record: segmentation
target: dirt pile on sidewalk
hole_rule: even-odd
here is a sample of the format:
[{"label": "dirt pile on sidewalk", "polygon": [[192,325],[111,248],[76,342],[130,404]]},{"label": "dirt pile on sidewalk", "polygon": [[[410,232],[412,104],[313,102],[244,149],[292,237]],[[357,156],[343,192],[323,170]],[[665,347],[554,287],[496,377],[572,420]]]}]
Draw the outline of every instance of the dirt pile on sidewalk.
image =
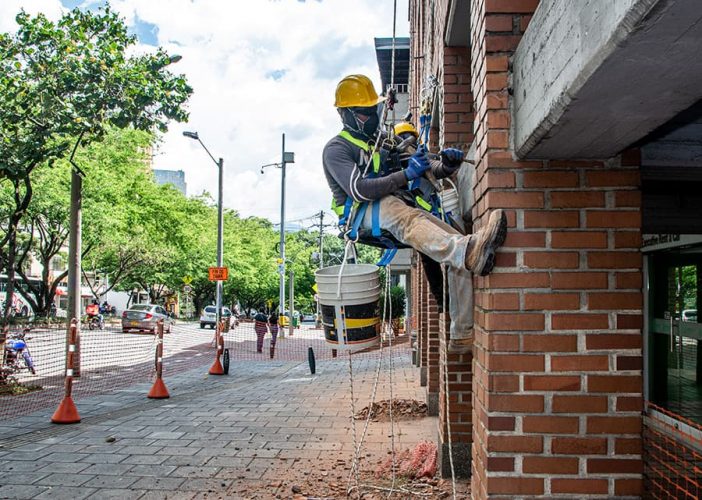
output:
[{"label": "dirt pile on sidewalk", "polygon": [[409,399],[394,399],[391,406],[391,400],[384,400],[365,407],[354,415],[355,420],[365,420],[369,417],[371,421],[377,422],[390,421],[390,412],[392,408],[392,418],[395,420],[407,420],[411,419],[422,418],[427,415],[427,404],[418,401]]}]

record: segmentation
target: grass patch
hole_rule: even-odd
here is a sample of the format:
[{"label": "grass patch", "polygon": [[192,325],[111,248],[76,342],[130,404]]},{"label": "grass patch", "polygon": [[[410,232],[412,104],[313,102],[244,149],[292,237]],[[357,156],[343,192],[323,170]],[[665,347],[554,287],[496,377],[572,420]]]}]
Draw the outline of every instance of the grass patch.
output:
[{"label": "grass patch", "polygon": [[6,381],[0,384],[0,397],[5,396],[18,396],[41,390],[44,388],[38,385],[23,385],[17,382],[11,381]]}]

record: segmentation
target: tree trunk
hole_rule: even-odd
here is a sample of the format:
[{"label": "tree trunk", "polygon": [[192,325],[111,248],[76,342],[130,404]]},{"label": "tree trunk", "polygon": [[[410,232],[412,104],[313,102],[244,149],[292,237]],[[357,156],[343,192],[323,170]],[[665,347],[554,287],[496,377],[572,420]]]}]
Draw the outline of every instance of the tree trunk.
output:
[{"label": "tree trunk", "polygon": [[3,312],[3,325],[8,325],[13,307],[13,301],[15,285],[15,269],[16,253],[17,221],[15,216],[12,216],[8,230],[9,234],[8,233],[7,268],[7,283],[5,297],[5,306]]}]

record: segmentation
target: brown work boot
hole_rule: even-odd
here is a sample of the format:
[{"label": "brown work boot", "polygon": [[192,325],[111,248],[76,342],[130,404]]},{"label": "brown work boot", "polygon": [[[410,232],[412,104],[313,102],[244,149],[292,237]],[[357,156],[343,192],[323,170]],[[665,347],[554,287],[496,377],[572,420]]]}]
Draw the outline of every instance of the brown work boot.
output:
[{"label": "brown work boot", "polygon": [[467,353],[472,352],[473,344],[473,337],[458,339],[450,339],[448,347],[448,352],[454,354],[463,354]]},{"label": "brown work boot", "polygon": [[486,225],[481,228],[477,233],[473,234],[466,254],[465,261],[466,267],[474,273],[481,276],[485,276],[491,272],[495,263],[495,252],[505,241],[507,230],[507,222],[505,212],[501,209],[497,209],[492,212]]}]

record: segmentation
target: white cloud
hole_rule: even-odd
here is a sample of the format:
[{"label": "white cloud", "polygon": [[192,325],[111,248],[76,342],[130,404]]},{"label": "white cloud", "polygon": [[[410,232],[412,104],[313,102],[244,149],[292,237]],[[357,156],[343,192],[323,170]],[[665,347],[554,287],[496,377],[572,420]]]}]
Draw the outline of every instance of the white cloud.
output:
[{"label": "white cloud", "polygon": [[60,0],[3,0],[0,4],[0,32],[13,32],[18,28],[15,19],[16,15],[23,9],[29,14],[34,15],[41,12],[50,19],[54,20],[59,18],[63,10]]},{"label": "white cloud", "polygon": [[[286,133],[286,149],[296,153],[296,162],[287,169],[287,188],[286,219],[297,219],[329,208],[330,195],[321,166],[322,147],[341,127],[333,105],[334,88],[339,79],[350,73],[367,73],[379,88],[379,77],[373,42],[375,36],[392,36],[393,0],[320,1],[270,0],[112,0],[111,6],[133,24],[136,19],[158,26],[158,44],[184,58],[171,69],[185,74],[195,91],[189,104],[190,120],[187,124],[172,124],[154,160],[155,168],[184,169],[190,195],[206,190],[217,195],[217,168],[198,144],[182,136],[183,130],[196,130],[214,156],[225,158],[224,204],[245,216],[256,215],[279,221],[280,171],[272,168],[260,175],[260,165],[279,161],[281,153],[281,134]],[[54,19],[60,12],[59,2],[54,0],[4,1],[0,5],[0,19],[13,18],[21,3],[29,12],[44,11]],[[400,0],[397,13],[397,36],[407,36],[407,0]],[[277,81],[270,76],[274,72],[284,73]],[[12,28],[5,21],[1,26],[6,31]]]}]

